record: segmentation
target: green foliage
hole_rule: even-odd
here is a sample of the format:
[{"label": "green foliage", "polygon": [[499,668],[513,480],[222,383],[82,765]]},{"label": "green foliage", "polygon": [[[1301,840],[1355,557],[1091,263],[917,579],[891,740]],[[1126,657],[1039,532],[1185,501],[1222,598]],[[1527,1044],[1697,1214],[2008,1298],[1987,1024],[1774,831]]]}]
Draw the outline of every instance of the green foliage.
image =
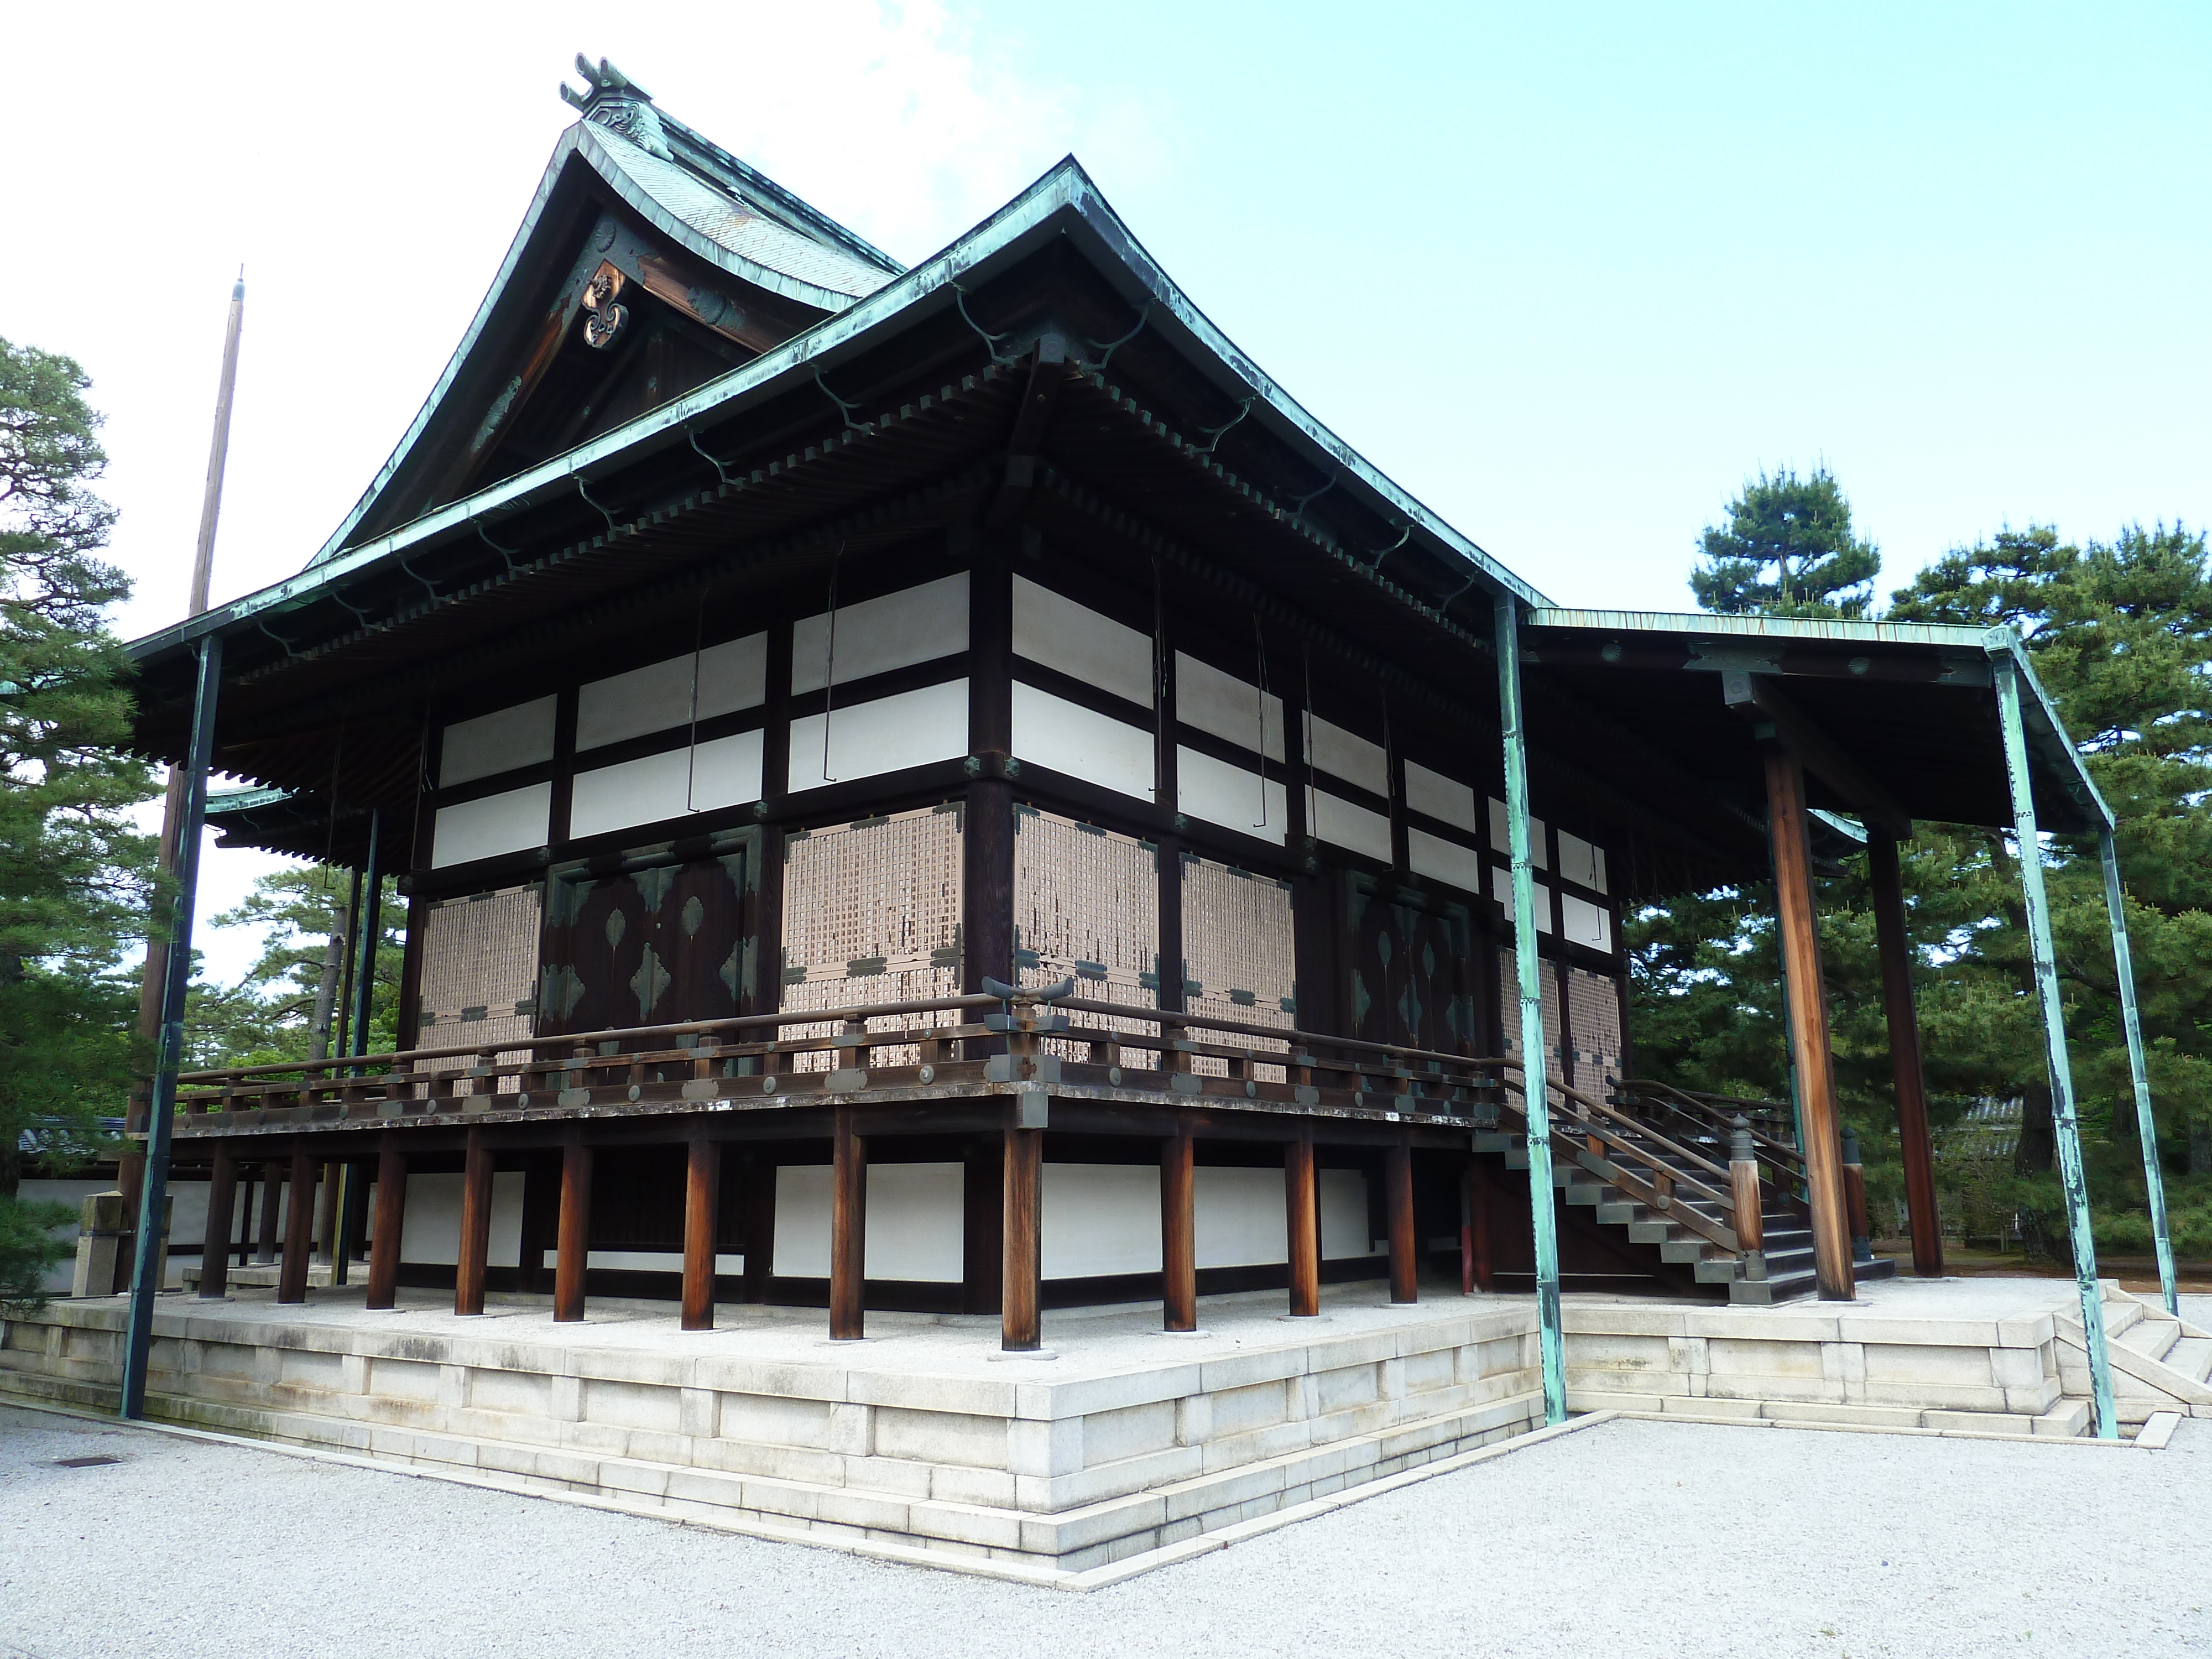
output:
[{"label": "green foliage", "polygon": [[105,465],[83,373],[70,359],[0,340],[0,1196],[15,1192],[26,1132],[73,1148],[96,1138],[99,1115],[119,1115],[133,1054],[130,1018],[107,975],[143,928],[153,885],[154,841],[137,830],[130,810],[155,792],[149,769],[123,754],[131,708],[123,646],[103,625],[106,609],[129,592],[121,573],[99,558],[114,511],[88,488]]},{"label": "green foliage", "polygon": [[1868,611],[1881,562],[1877,549],[1854,536],[1850,507],[1835,479],[1824,467],[1802,479],[1789,469],[1748,482],[1730,506],[1725,527],[1706,527],[1699,541],[1705,565],[1692,572],[1690,584],[1699,607],[1717,613],[1796,616],[1860,617]]},{"label": "green foliage", "polygon": [[71,1254],[72,1246],[56,1238],[51,1230],[70,1225],[77,1218],[68,1205],[21,1200],[11,1194],[0,1194],[0,1316],[21,1318],[41,1310],[48,1299],[42,1285],[46,1272]]},{"label": "green foliage", "polygon": [[[262,876],[242,904],[212,919],[217,927],[252,927],[262,932],[261,954],[236,986],[225,988],[195,980],[188,996],[186,1036],[190,1066],[202,1068],[308,1059],[315,1046],[314,1016],[325,971],[330,937],[343,928],[350,883],[347,872],[333,866],[305,866]],[[384,883],[368,1052],[397,1048],[397,1025],[406,910],[392,880]]]}]

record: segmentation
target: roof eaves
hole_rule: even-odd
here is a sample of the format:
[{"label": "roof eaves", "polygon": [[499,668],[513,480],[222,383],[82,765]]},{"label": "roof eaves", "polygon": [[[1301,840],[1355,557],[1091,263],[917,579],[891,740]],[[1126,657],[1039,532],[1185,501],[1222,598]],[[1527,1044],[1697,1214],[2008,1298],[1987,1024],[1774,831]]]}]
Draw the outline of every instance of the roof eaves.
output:
[{"label": "roof eaves", "polygon": [[764,198],[764,203],[792,216],[805,226],[893,276],[902,274],[907,266],[679,120],[655,108],[664,131],[698,151],[729,177],[721,182],[745,194]]},{"label": "roof eaves", "polygon": [[1620,632],[1661,633],[1698,635],[1931,647],[1980,651],[1986,647],[1986,630],[1977,627],[1849,619],[1550,608],[1532,610],[1528,620],[1532,625]]},{"label": "roof eaves", "polygon": [[2033,702],[2025,721],[2027,740],[2042,750],[2045,761],[2060,773],[2069,792],[2106,830],[2116,827],[2116,817],[2096,786],[2078,749],[2059,718],[2056,707],[2033,672],[2021,635],[2013,627],[2002,626],[1980,630],[1985,649],[1991,659],[2005,658],[2012,661]]}]

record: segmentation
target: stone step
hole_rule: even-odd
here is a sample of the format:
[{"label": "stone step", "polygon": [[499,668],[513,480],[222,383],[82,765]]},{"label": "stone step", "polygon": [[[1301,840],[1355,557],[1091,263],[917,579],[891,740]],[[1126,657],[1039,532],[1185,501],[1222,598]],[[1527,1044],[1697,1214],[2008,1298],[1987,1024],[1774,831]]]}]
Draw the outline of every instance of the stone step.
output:
[{"label": "stone step", "polygon": [[2165,1364],[2199,1382],[2212,1382],[2212,1338],[2183,1337],[2177,1340],[2165,1357]]},{"label": "stone step", "polygon": [[2112,1340],[2151,1359],[2164,1361],[2172,1349],[2182,1338],[2179,1321],[2160,1316],[2140,1316],[2115,1336],[2108,1327],[2108,1334]]},{"label": "stone step", "polygon": [[1729,1285],[1729,1299],[1732,1304],[1755,1305],[1771,1305],[1811,1293],[1817,1286],[1812,1269],[1777,1273],[1770,1264],[1769,1276],[1763,1279],[1737,1279]]}]

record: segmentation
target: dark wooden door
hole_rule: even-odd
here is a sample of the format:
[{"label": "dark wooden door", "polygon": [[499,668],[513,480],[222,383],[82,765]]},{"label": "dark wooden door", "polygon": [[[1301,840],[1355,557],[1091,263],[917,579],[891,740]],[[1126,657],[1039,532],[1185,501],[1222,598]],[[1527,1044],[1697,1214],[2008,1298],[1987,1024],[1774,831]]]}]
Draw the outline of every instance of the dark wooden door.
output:
[{"label": "dark wooden door", "polygon": [[738,1012],[747,931],[745,854],[739,852],[682,864],[659,865],[613,875],[556,879],[550,897],[540,1023],[541,1036],[728,1018]]},{"label": "dark wooden door", "polygon": [[1470,952],[1471,932],[1467,916],[1455,908],[1429,906],[1407,895],[1387,893],[1372,879],[1357,875],[1346,878],[1347,1007],[1353,1035],[1364,1039],[1455,1054],[1473,1054],[1475,1049],[1475,969]]}]

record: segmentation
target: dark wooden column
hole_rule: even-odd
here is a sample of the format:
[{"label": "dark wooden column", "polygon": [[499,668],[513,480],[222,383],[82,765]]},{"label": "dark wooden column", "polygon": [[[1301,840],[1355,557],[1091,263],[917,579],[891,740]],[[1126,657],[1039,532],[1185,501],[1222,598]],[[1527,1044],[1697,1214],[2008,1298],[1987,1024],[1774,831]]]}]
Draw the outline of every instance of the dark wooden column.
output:
[{"label": "dark wooden column", "polygon": [[303,1141],[295,1140],[291,1152],[289,1172],[289,1200],[285,1217],[284,1239],[276,1300],[281,1304],[299,1304],[307,1301],[315,1200],[315,1167]]},{"label": "dark wooden column", "polygon": [[1163,1275],[1163,1328],[1168,1331],[1189,1332],[1197,1329],[1194,1218],[1194,1142],[1186,1123],[1179,1133],[1163,1141],[1161,1189]]},{"label": "dark wooden column", "polygon": [[482,1128],[473,1127],[466,1133],[463,1192],[455,1290],[455,1314],[477,1316],[483,1312],[493,1188],[494,1161]]},{"label": "dark wooden column", "polygon": [[1285,1155],[1290,1313],[1294,1316],[1314,1316],[1319,1314],[1319,1248],[1316,1170],[1314,1142],[1309,1131],[1285,1145]]},{"label": "dark wooden column", "polygon": [[[341,1199],[343,1195],[343,1163],[331,1162],[321,1165],[321,1185],[319,1191],[315,1243],[317,1256],[326,1264],[336,1263]],[[340,1282],[334,1273],[333,1283]]]},{"label": "dark wooden column", "polygon": [[688,1143],[681,1326],[686,1331],[712,1330],[714,1324],[714,1300],[721,1146],[708,1138],[703,1128],[694,1128]]},{"label": "dark wooden column", "polygon": [[982,774],[969,786],[963,825],[963,992],[977,993],[985,976],[1014,983],[1012,924],[1014,848],[1013,793],[1006,775],[1011,749],[1012,576],[1002,534],[988,537],[970,572],[969,751]]},{"label": "dark wooden column", "polygon": [[1390,1300],[1395,1304],[1418,1303],[1418,1251],[1413,1193],[1410,1140],[1402,1135],[1398,1142],[1386,1149],[1384,1175],[1389,1249]]},{"label": "dark wooden column", "polygon": [[1880,832],[1869,833],[1869,864],[1883,986],[1884,1006],[1897,1103],[1899,1136],[1915,1271],[1923,1277],[1941,1277],[1943,1272],[1943,1249],[1936,1191],[1923,1063],[1911,976],[1911,955],[1906,933],[1899,846]]},{"label": "dark wooden column", "polygon": [[375,1212],[372,1234],[366,1304],[368,1310],[389,1310],[396,1305],[397,1280],[404,1230],[407,1177],[407,1158],[394,1138],[386,1135],[380,1149],[377,1173]]},{"label": "dark wooden column", "polygon": [[198,1294],[204,1299],[222,1299],[226,1295],[231,1252],[236,1200],[236,1159],[229,1139],[218,1138],[214,1146],[206,1223],[203,1240],[202,1270]]},{"label": "dark wooden column", "polygon": [[744,1299],[750,1304],[766,1304],[774,1263],[776,1168],[772,1153],[765,1151],[747,1151],[741,1164],[742,1208],[739,1223],[744,1243]]},{"label": "dark wooden column", "polygon": [[1478,1290],[1486,1293],[1494,1288],[1494,1271],[1492,1249],[1490,1183],[1475,1154],[1468,1154],[1464,1172],[1462,1261],[1462,1294]]},{"label": "dark wooden column", "polygon": [[1802,769],[1794,754],[1770,750],[1765,757],[1782,952],[1785,965],[1789,1026],[1797,1066],[1819,1295],[1825,1300],[1853,1300],[1854,1276],[1844,1208],[1831,1043],[1819,947]]},{"label": "dark wooden column", "polygon": [[1041,1273],[1041,1199],[1042,1129],[1010,1127],[1005,1133],[1002,1239],[1002,1351],[1034,1352],[1041,1348],[1040,1279]]},{"label": "dark wooden column", "polygon": [[1001,1133],[975,1135],[964,1146],[963,1160],[963,1312],[972,1315],[1001,1314],[1004,1261],[1004,1138]]},{"label": "dark wooden column", "polygon": [[262,1164],[262,1193],[253,1261],[257,1265],[270,1265],[276,1261],[285,1172],[285,1166],[272,1158]]},{"label": "dark wooden column", "polygon": [[553,1317],[556,1322],[578,1322],[585,1319],[586,1270],[588,1261],[593,1149],[583,1141],[580,1133],[572,1132],[564,1144],[557,1232]]},{"label": "dark wooden column", "polygon": [[851,1107],[841,1104],[834,1109],[830,1266],[830,1340],[859,1340],[865,1336],[865,1306],[866,1151],[865,1140],[854,1133]]}]

